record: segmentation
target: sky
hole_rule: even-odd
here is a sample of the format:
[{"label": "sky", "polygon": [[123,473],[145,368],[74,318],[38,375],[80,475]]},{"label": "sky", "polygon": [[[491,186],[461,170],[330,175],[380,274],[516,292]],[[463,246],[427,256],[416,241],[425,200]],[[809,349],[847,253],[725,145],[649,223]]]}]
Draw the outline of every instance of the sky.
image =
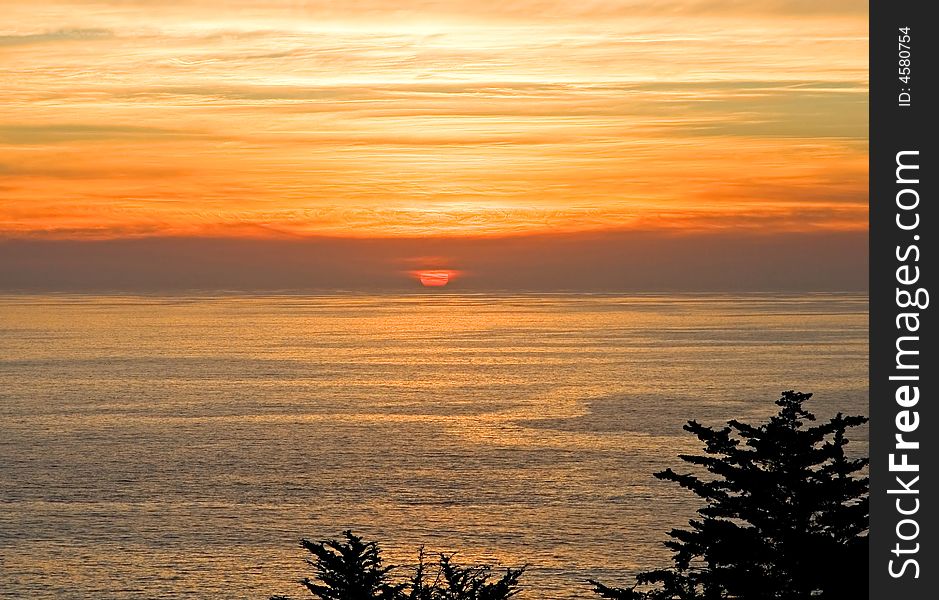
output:
[{"label": "sky", "polygon": [[269,289],[272,271],[282,273],[276,287],[329,289],[410,286],[421,269],[446,269],[453,273],[452,287],[551,289],[702,289],[716,286],[737,289],[862,289],[866,287],[867,185],[867,6],[866,2],[789,0],[740,1],[356,0],[343,1],[255,0],[0,2],[0,80],[0,289],[175,288],[222,285],[253,289]]}]

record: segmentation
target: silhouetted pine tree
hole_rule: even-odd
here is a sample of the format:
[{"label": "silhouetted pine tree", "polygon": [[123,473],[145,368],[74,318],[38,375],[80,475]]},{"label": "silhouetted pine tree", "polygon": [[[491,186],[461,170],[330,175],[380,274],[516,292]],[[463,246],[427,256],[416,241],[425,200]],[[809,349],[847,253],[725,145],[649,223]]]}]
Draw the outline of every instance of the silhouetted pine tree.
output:
[{"label": "silhouetted pine tree", "polygon": [[426,566],[424,548],[420,547],[418,554],[418,563],[412,576],[410,581],[410,585],[407,596],[407,600],[434,600],[434,595],[439,586],[440,578],[439,570],[435,577],[431,580]]},{"label": "silhouetted pine tree", "polygon": [[348,530],[343,532],[346,541],[334,540],[315,542],[305,539],[301,540],[301,546],[314,555],[315,559],[306,561],[315,568],[315,579],[305,578],[301,582],[314,596],[323,600],[399,600],[407,584],[393,584],[388,574],[396,567],[382,565],[380,549],[376,542],[366,542]]},{"label": "silhouetted pine tree", "polygon": [[867,459],[850,459],[845,456],[846,431],[867,421],[866,417],[838,415],[825,424],[805,426],[816,417],[802,406],[812,395],[787,390],[776,403],[781,409],[767,422],[756,427],[732,419],[725,428],[715,430],[690,420],[684,428],[704,443],[705,455],[680,455],[681,460],[704,469],[711,475],[704,479],[692,473],[679,474],[670,469],[654,474],[657,478],[678,483],[706,501],[687,529],[673,529],[666,544],[672,551],[674,567],[641,573],[633,588],[611,588],[592,580],[596,593],[605,598],[620,600],[684,600],[738,598],[745,600],[866,597],[867,578],[868,478],[859,475],[869,463]]},{"label": "silhouetted pine tree", "polygon": [[[365,542],[350,531],[344,531],[345,541],[333,540],[314,542],[304,539],[300,544],[316,558],[307,561],[315,570],[315,578],[306,578],[300,581],[314,596],[323,600],[508,600],[520,591],[519,580],[526,568],[513,569],[509,568],[502,577],[492,581],[491,567],[487,565],[460,566],[452,560],[452,555],[441,554],[436,570],[432,571],[427,568],[423,547],[419,551],[417,567],[407,583],[394,583],[389,575],[396,567],[384,567],[378,542]],[[270,600],[290,600],[283,596],[273,596]]]},{"label": "silhouetted pine tree", "polygon": [[488,565],[478,565],[467,567],[462,567],[454,563],[451,556],[441,554],[439,565],[440,582],[437,586],[432,597],[436,600],[505,600],[514,596],[520,591],[519,580],[526,567],[515,569],[506,569],[506,573],[499,579],[494,582],[490,583],[491,569]]}]

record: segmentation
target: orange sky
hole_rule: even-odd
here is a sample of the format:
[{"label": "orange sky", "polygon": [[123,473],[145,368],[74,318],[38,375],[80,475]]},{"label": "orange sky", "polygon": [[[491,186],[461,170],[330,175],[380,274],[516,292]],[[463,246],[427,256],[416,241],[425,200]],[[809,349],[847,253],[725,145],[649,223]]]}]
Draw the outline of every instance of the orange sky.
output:
[{"label": "orange sky", "polygon": [[635,229],[679,231],[864,231],[867,220],[867,3],[788,0],[749,2],[695,0],[558,2],[531,0],[163,1],[0,2],[0,66],[4,93],[0,107],[0,238],[100,238],[150,236],[215,236],[320,235],[355,237],[475,236]]}]

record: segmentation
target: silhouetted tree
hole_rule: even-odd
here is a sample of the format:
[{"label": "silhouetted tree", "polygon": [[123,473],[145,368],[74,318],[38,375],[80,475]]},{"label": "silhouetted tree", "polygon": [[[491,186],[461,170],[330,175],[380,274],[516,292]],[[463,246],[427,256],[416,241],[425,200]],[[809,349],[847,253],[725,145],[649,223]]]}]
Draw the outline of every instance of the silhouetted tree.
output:
[{"label": "silhouetted tree", "polygon": [[[475,565],[463,567],[455,563],[452,555],[441,554],[436,569],[432,570],[427,567],[423,546],[419,551],[418,562],[409,581],[396,583],[390,577],[396,566],[383,566],[378,542],[367,542],[347,530],[343,534],[345,540],[327,540],[319,542],[301,540],[301,546],[313,554],[314,559],[306,561],[315,569],[315,578],[304,578],[301,582],[315,597],[325,600],[507,600],[520,592],[519,581],[526,568],[508,569],[502,577],[494,580],[490,565]],[[283,596],[273,596],[270,600],[290,600]]]},{"label": "silhouetted tree", "polygon": [[691,420],[684,428],[703,442],[705,455],[680,455],[681,459],[710,473],[705,479],[693,473],[677,473],[671,469],[654,474],[657,478],[678,483],[703,499],[706,505],[697,511],[701,518],[689,520],[689,529],[673,529],[665,545],[672,551],[673,567],[640,573],[633,588],[612,588],[592,580],[597,595],[614,600],[683,600],[739,598],[745,600],[867,597],[868,478],[861,475],[868,463],[867,458],[851,459],[846,456],[847,430],[867,422],[866,417],[838,415],[824,424],[805,426],[816,417],[802,406],[812,395],[787,390],[777,402],[780,411],[767,422],[755,427],[732,419],[726,427],[716,430]]},{"label": "silhouetted tree", "polygon": [[396,567],[382,565],[380,548],[376,542],[366,542],[348,530],[342,533],[346,541],[330,540],[315,542],[305,539],[301,540],[301,546],[310,552],[316,560],[306,560],[315,570],[315,578],[303,578],[302,583],[314,596],[323,600],[399,600],[407,584],[393,584],[388,574]]},{"label": "silhouetted tree", "polygon": [[418,552],[418,563],[411,578],[407,596],[408,600],[435,600],[435,591],[439,588],[440,576],[439,569],[432,580],[425,562],[425,554],[423,545]]},{"label": "silhouetted tree", "polygon": [[526,567],[515,569],[506,569],[506,573],[499,579],[494,582],[490,583],[491,569],[488,565],[478,565],[467,567],[462,567],[454,563],[451,556],[441,554],[439,564],[440,581],[431,597],[435,600],[503,600],[513,597],[520,591],[519,580]]}]

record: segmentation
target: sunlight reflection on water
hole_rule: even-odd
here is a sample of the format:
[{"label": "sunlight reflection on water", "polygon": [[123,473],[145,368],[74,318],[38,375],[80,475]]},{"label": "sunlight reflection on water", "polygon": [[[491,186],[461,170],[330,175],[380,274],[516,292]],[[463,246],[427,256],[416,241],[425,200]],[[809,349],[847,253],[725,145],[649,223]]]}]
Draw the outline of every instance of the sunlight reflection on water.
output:
[{"label": "sunlight reflection on water", "polygon": [[[420,543],[432,551],[460,550],[460,559],[531,565],[525,597],[555,600],[590,597],[585,578],[616,580],[664,561],[663,533],[687,520],[695,504],[688,495],[652,478],[651,472],[676,463],[675,454],[691,447],[680,427],[689,418],[716,425],[728,418],[765,416],[782,389],[814,391],[817,413],[867,413],[867,298],[852,295],[768,296],[350,296],[190,297],[0,296],[0,596],[12,598],[263,598],[278,592],[304,597],[295,581],[305,573],[297,538],[331,536],[348,527],[382,541],[392,562],[411,562]],[[866,440],[858,440],[852,449],[866,453]]]}]

